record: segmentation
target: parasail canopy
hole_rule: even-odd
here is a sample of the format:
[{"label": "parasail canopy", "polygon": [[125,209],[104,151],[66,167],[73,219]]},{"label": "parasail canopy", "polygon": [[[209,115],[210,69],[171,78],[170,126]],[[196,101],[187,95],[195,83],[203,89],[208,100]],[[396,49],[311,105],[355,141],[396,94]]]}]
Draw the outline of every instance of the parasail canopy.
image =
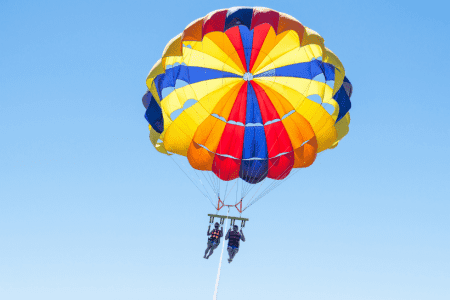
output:
[{"label": "parasail canopy", "polygon": [[145,116],[149,124],[151,142],[159,152],[170,155],[175,154],[187,157],[191,167],[197,170],[213,172],[220,180],[227,181],[239,178],[250,184],[256,184],[267,178],[277,180],[285,179],[293,168],[304,168],[311,165],[319,152],[336,147],[339,141],[347,134],[349,129],[352,86],[338,57],[326,47],[321,36],[289,15],[265,8],[238,7],[216,11],[194,21],[168,43],[159,59],[150,72],[146,81],[148,89],[142,100],[146,109]]}]

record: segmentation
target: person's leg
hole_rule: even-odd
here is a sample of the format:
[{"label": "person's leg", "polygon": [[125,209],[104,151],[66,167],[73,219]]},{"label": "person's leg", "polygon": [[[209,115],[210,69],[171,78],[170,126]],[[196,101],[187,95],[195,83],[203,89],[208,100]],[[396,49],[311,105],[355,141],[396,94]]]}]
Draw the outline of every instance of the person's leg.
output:
[{"label": "person's leg", "polygon": [[239,250],[238,248],[234,248],[232,252],[232,255],[231,260],[234,259],[235,256]]},{"label": "person's leg", "polygon": [[204,255],[204,258],[207,258],[207,254],[210,249],[212,246],[210,242],[208,240],[207,247],[207,248]]},{"label": "person's leg", "polygon": [[232,259],[232,248],[231,247],[227,247],[227,249],[229,256],[228,262],[230,263]]},{"label": "person's leg", "polygon": [[214,244],[214,245],[210,247],[210,251],[208,255],[206,257],[207,259],[212,255],[214,251],[218,246],[218,244]]}]

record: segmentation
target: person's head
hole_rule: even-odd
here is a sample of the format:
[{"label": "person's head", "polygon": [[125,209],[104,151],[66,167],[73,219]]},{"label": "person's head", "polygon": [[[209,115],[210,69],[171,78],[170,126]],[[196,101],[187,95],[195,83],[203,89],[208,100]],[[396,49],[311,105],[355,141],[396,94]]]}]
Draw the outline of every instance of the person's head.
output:
[{"label": "person's head", "polygon": [[218,230],[219,226],[220,226],[218,222],[216,222],[214,226],[216,230],[217,228]]},{"label": "person's head", "polygon": [[236,225],[234,225],[233,228],[234,231],[238,231],[238,226]]}]

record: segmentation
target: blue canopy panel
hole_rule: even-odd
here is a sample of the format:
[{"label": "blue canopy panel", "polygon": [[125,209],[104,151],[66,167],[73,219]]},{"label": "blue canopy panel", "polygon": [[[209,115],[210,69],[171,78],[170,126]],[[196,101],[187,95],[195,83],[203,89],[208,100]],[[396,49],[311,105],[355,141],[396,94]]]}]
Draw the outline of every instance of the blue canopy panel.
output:
[{"label": "blue canopy panel", "polygon": [[164,122],[161,108],[156,101],[150,91],[147,91],[145,95],[143,97],[142,102],[145,104],[143,105],[147,104],[147,109],[145,113],[145,118],[155,131],[159,133],[162,133],[164,129]]},{"label": "blue canopy panel", "polygon": [[249,72],[249,69],[251,56],[253,44],[253,38],[254,30],[250,31],[247,27],[243,26],[239,26],[240,36],[241,34],[241,39],[243,44],[246,62],[247,70],[245,71]]},{"label": "blue canopy panel", "polygon": [[242,159],[241,164],[240,174],[239,175],[241,179],[251,184],[255,184],[261,182],[267,177],[268,173],[268,159],[260,160],[246,160]]},{"label": "blue canopy panel", "polygon": [[247,100],[246,119],[245,124],[259,124],[263,125],[263,122],[261,113],[255,91],[254,90],[252,85],[248,83],[247,94]]},{"label": "blue canopy panel", "polygon": [[282,76],[285,77],[292,77],[308,79],[312,79],[318,75],[323,73],[326,81],[334,80],[334,66],[330,64],[317,60],[313,60],[313,61],[294,64],[285,66],[278,68],[273,69],[254,76],[255,78],[262,77]]},{"label": "blue canopy panel", "polygon": [[249,183],[254,184],[260,182],[266,178],[268,173],[268,154],[266,138],[263,123],[262,117],[257,98],[254,89],[250,83],[247,90],[247,105],[245,126],[243,150],[242,155],[242,161],[240,171],[240,178]]},{"label": "blue canopy panel", "polygon": [[237,25],[243,25],[249,28],[251,27],[251,23],[253,14],[253,8],[235,7],[230,9],[227,12],[225,23],[224,31],[225,31],[230,28]]},{"label": "blue canopy panel", "polygon": [[326,81],[336,80],[335,79],[335,67],[332,65],[328,63],[323,63],[322,61],[321,68],[322,70]]},{"label": "blue canopy panel", "polygon": [[192,84],[203,81],[208,80],[222,78],[240,78],[240,76],[232,73],[226,72],[219,70],[210,69],[201,67],[178,65],[178,66],[168,69],[164,73],[157,76],[154,80],[155,85],[159,96],[162,101],[162,97],[163,98],[161,93],[164,88],[171,87],[175,87],[177,80],[182,80],[188,84]]},{"label": "blue canopy panel", "polygon": [[344,79],[343,85],[349,98],[351,98],[353,90],[352,84],[351,83],[346,76]]},{"label": "blue canopy panel", "polygon": [[351,85],[346,76],[344,79],[344,83],[333,97],[333,98],[338,104],[340,109],[339,112],[336,122],[337,122],[344,117],[346,113],[350,110],[351,106],[350,98],[346,90],[344,85],[345,83],[349,83],[351,87]]}]

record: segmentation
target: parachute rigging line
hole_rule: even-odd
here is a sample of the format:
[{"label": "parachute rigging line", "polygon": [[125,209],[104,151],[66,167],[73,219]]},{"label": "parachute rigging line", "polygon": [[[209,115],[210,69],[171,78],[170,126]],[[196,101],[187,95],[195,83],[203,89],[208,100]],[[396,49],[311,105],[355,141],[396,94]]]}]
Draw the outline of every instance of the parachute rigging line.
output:
[{"label": "parachute rigging line", "polygon": [[[224,201],[227,199],[234,187],[238,181],[240,179],[236,179],[234,183],[230,189],[228,193],[228,194],[225,195]],[[237,199],[236,201],[235,205],[237,203]]]},{"label": "parachute rigging line", "polygon": [[[284,180],[275,181],[270,184],[263,192],[254,199],[253,200],[251,199],[248,203],[243,210],[243,211],[258,201],[266,195],[271,191],[278,187],[280,185],[285,181],[286,181],[300,171],[300,167],[299,169],[294,170],[294,172],[289,174]],[[323,154],[321,153],[317,153],[317,156],[321,156]],[[255,196],[257,192],[255,192],[254,196],[251,198],[255,197]],[[273,186],[274,182],[277,185]]]},{"label": "parachute rigging line", "polygon": [[289,174],[284,180],[276,181],[275,180],[271,183],[259,194],[258,193],[259,189],[256,191],[247,204],[243,211],[258,201],[280,185],[285,181],[296,174],[299,170],[295,170],[294,173]]},{"label": "parachute rigging line", "polygon": [[[181,167],[172,156],[174,155],[168,155],[177,165],[180,169],[191,181],[205,197],[206,198],[207,198],[213,207],[215,207],[214,203],[213,203],[211,198],[208,195],[207,191],[206,191],[206,195],[195,182]],[[206,190],[206,188],[204,189]]]},{"label": "parachute rigging line", "polygon": [[208,172],[206,176],[205,173],[206,172],[201,172],[201,173],[210,186],[213,190],[214,194],[217,194],[216,186],[215,185],[213,179],[209,173]]},{"label": "parachute rigging line", "polygon": [[256,198],[252,199],[251,199],[247,205],[243,210],[243,211],[258,201],[269,193],[291,177],[295,175],[299,170],[297,169],[292,173],[287,176],[284,180],[276,181],[273,182],[257,196],[255,197],[255,196],[257,192],[255,192],[254,197]]},{"label": "parachute rigging line", "polygon": [[[236,197],[235,206],[238,202],[238,195],[239,185],[239,181],[237,181],[236,192]],[[241,185],[241,191],[242,189],[242,183]]]}]

